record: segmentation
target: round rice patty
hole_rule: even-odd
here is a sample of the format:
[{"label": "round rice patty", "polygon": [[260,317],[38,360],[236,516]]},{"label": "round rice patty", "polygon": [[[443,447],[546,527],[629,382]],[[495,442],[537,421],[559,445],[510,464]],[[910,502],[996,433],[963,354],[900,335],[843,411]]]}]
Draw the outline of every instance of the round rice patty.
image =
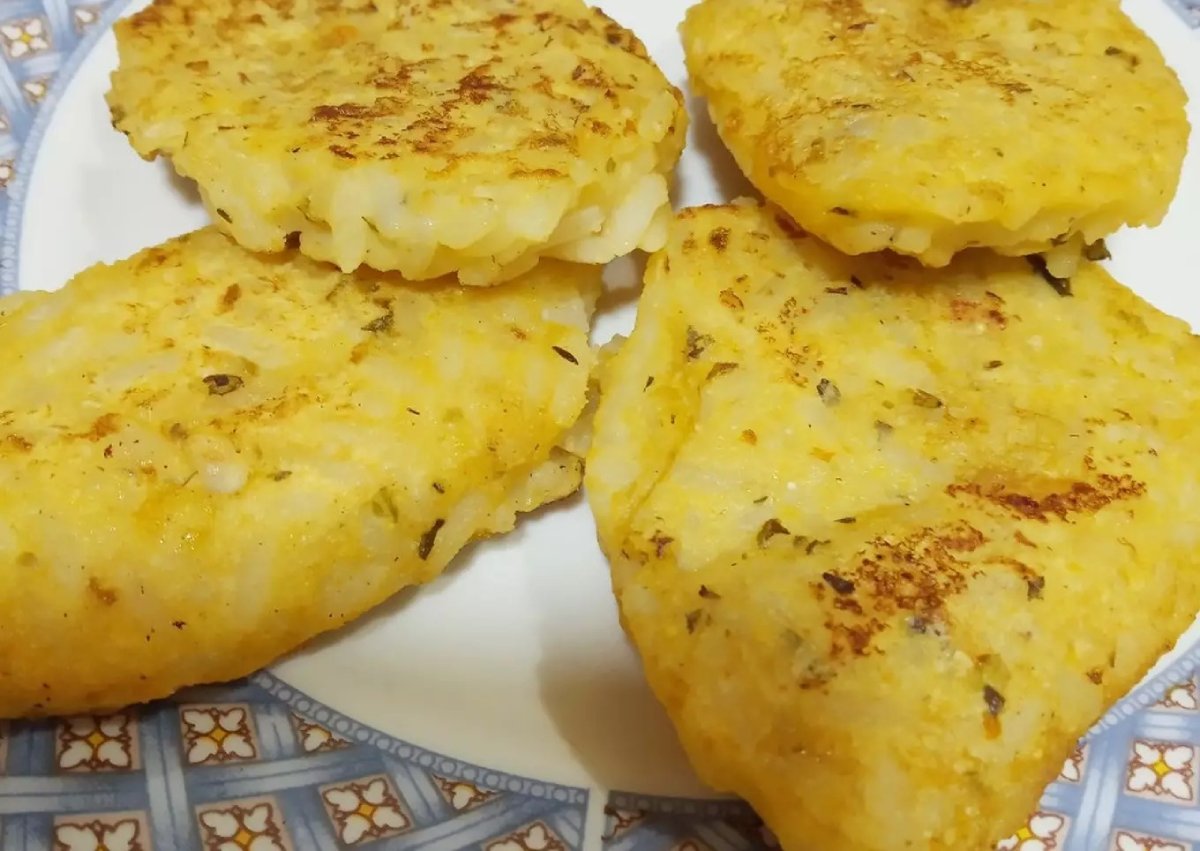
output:
[{"label": "round rice patty", "polygon": [[557,449],[584,406],[589,366],[588,318],[599,284],[599,268],[548,261],[518,281],[480,291],[446,283],[409,285],[394,275],[342,273],[294,254],[255,257],[210,227],[117,263],[84,271],[60,292],[20,294],[0,300],[0,347],[10,354],[0,382],[0,708],[0,717],[99,710],[159,697],[182,685],[241,677],[323,631],[342,625],[405,586],[434,578],[470,539],[511,529],[515,515],[575,490],[581,477],[580,459]]},{"label": "round rice patty", "polygon": [[[1075,236],[1075,250],[1126,225],[1155,225],[1162,219],[1176,190],[1187,143],[1186,94],[1154,43],[1126,17],[1115,0],[951,2],[947,0],[887,0],[871,4],[783,0],[708,0],[692,8],[682,29],[692,83],[705,96],[720,133],[751,182],[808,230],[851,255],[890,248],[940,267],[964,247],[987,246],[1006,254],[1038,253]],[[1063,278],[1072,272],[1069,262],[1054,269]]]},{"label": "round rice patty", "polygon": [[543,256],[599,264],[637,248],[659,248],[669,212],[666,176],[681,154],[687,124],[681,94],[669,84],[635,36],[580,0],[411,0],[400,2],[256,0],[160,0],[116,26],[120,61],[108,98],[115,124],[143,157],[169,156],[179,173],[196,181],[214,222],[251,250],[279,250],[288,244],[348,271],[362,264],[420,280],[456,272],[464,284],[490,284],[516,276]]}]

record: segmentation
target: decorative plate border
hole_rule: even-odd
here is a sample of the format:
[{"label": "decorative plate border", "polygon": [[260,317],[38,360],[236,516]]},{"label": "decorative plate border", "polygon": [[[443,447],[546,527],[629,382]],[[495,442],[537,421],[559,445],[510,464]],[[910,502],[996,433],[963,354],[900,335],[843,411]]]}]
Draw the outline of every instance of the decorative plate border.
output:
[{"label": "decorative plate border", "polygon": [[487,769],[417,747],[363,726],[264,672],[236,684],[190,689],[168,700],[101,717],[80,717],[0,725],[0,846],[7,851],[92,851],[102,844],[111,851],[296,851],[367,846],[394,849],[472,848],[481,851],[576,851],[583,847],[589,791]]},{"label": "decorative plate border", "polygon": [[1166,0],[1166,2],[1176,10],[1187,24],[1194,28],[1200,29],[1200,0]]},{"label": "decorative plate border", "polygon": [[[573,851],[584,848],[589,790],[510,775],[432,752],[363,726],[262,671],[242,683],[190,690],[165,701],[106,717],[0,723],[0,848],[10,851],[201,849],[268,851],[360,847],[497,851]],[[1200,851],[1200,641],[1111,709],[1082,742],[1026,827],[999,846],[1006,851]],[[60,96],[89,53],[131,0],[0,0],[0,295],[17,290],[22,222],[29,176]],[[739,802],[684,800],[611,792],[600,842],[605,851],[746,851],[779,847],[754,813]],[[1165,0],[1189,26],[1200,29],[1200,0]]]},{"label": "decorative plate border", "polygon": [[17,290],[19,279],[19,251],[28,181],[41,143],[63,92],[98,40],[109,30],[130,0],[0,0],[0,223],[0,296]]}]

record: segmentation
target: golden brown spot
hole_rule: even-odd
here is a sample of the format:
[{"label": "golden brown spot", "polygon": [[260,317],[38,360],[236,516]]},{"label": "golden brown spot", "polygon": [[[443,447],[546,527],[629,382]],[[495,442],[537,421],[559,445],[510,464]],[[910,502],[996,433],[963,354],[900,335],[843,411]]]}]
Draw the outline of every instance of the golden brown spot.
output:
[{"label": "golden brown spot", "polygon": [[786,325],[791,325],[795,323],[799,317],[805,315],[809,312],[807,308],[800,307],[797,299],[793,296],[785,300],[779,311],[778,317],[781,324]]},{"label": "golden brown spot", "polygon": [[730,229],[725,227],[718,227],[711,231],[708,238],[709,244],[715,248],[718,252],[724,252],[727,248],[730,235]]},{"label": "golden brown spot", "polygon": [[359,32],[355,27],[347,25],[340,25],[330,29],[324,34],[321,39],[323,46],[331,48],[343,47],[355,41],[359,36]]},{"label": "golden brown spot", "polygon": [[323,121],[333,123],[346,119],[358,119],[376,117],[378,115],[374,109],[361,104],[343,103],[344,104],[318,106],[312,111],[311,121]]},{"label": "golden brown spot", "polygon": [[557,179],[565,176],[562,172],[549,168],[529,169],[517,167],[509,171],[509,176],[515,178],[529,177],[545,179]]},{"label": "golden brown spot", "polygon": [[739,364],[730,362],[718,362],[712,366],[708,374],[707,379],[711,380],[722,375],[733,371],[739,368]]},{"label": "golden brown spot", "polygon": [[614,85],[613,81],[608,78],[595,64],[585,59],[575,67],[570,78],[578,85],[582,87],[601,89],[606,89]]},{"label": "golden brown spot", "polygon": [[721,292],[719,297],[722,304],[728,308],[738,310],[742,309],[744,306],[742,299],[730,289],[726,289]]},{"label": "golden brown spot", "polygon": [[551,132],[535,134],[527,138],[526,143],[529,147],[538,150],[542,150],[552,148],[573,148],[574,144],[573,140],[564,134]]},{"label": "golden brown spot", "polygon": [[106,606],[112,606],[117,602],[118,596],[115,590],[104,586],[93,576],[88,579],[88,590],[100,603]]},{"label": "golden brown spot", "polygon": [[1027,588],[1027,599],[1032,600],[1041,598],[1045,585],[1045,579],[1026,564],[1014,558],[1002,556],[996,556],[986,559],[988,564],[996,564],[1011,567],[1025,583]]},{"label": "golden brown spot", "polygon": [[[903,538],[877,537],[855,556],[854,561],[838,570],[835,575],[853,586],[856,606],[836,605],[825,625],[834,641],[831,652],[835,657],[847,652],[864,656],[870,648],[873,637],[887,629],[889,623],[902,613],[914,615],[923,623],[937,622],[949,599],[963,592],[967,585],[969,570],[962,557],[981,547],[987,540],[980,531],[964,521],[940,529],[924,528]],[[826,587],[832,587],[827,581],[811,583],[817,600],[826,600]]]},{"label": "golden brown spot", "polygon": [[997,328],[1002,329],[1007,328],[1008,318],[1001,309],[1004,304],[1003,299],[989,291],[981,302],[967,299],[955,299],[951,301],[950,308],[952,318],[956,321],[990,324]]},{"label": "golden brown spot", "polygon": [[9,446],[21,452],[28,452],[33,448],[33,444],[25,438],[19,435],[13,434],[9,434],[4,438],[4,442]]},{"label": "golden brown spot", "polygon": [[494,77],[486,73],[487,63],[474,69],[459,80],[457,91],[458,100],[477,105],[487,102],[496,92],[509,92],[509,88],[497,82]]},{"label": "golden brown spot", "polygon": [[378,69],[376,74],[371,80],[371,84],[378,88],[392,90],[403,90],[409,87],[415,72],[433,61],[426,59],[414,62],[405,62],[397,60],[393,57],[387,57],[383,66]]},{"label": "golden brown spot", "polygon": [[674,538],[670,537],[659,532],[650,538],[650,543],[654,544],[655,556],[658,558],[662,558],[668,546],[674,542]]},{"label": "golden brown spot", "polygon": [[747,429],[743,431],[741,436],[743,441],[753,446],[758,444],[758,440],[756,432],[750,429]]},{"label": "golden brown spot", "polygon": [[611,45],[619,47],[623,50],[639,58],[646,60],[649,56],[643,43],[630,31],[621,26],[613,19],[597,8],[593,8],[592,12],[603,23],[606,40]]},{"label": "golden brown spot", "polygon": [[222,312],[227,311],[233,307],[241,297],[242,292],[239,284],[231,284],[224,292],[221,299],[221,306]]},{"label": "golden brown spot", "polygon": [[92,424],[89,431],[75,436],[94,441],[98,441],[116,432],[119,427],[119,418],[117,414],[113,413],[109,413],[97,418]]},{"label": "golden brown spot", "polygon": [[1020,519],[1027,519],[1045,523],[1053,516],[1064,522],[1072,514],[1094,514],[1114,502],[1142,497],[1146,491],[1146,485],[1127,475],[1115,476],[1101,473],[1094,483],[1075,481],[1064,491],[1053,491],[1040,497],[1008,490],[1002,482],[984,487],[978,483],[954,484],[947,487],[947,494],[956,498],[963,494],[995,504]]}]

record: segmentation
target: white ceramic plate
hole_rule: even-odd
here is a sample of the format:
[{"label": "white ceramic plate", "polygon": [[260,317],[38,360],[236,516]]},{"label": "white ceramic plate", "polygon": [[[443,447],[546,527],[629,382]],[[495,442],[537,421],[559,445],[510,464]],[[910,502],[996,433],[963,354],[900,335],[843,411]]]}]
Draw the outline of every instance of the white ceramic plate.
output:
[{"label": "white ceramic plate", "polygon": [[[476,548],[432,586],[406,593],[371,616],[241,684],[193,691],[157,705],[115,716],[0,726],[0,848],[132,851],[203,848],[225,851],[356,847],[549,851],[572,849],[747,849],[771,843],[753,815],[738,803],[716,799],[693,776],[618,627],[607,574],[584,502],[579,497],[525,522],[510,536]],[[165,165],[143,163],[110,126],[103,96],[117,54],[109,28],[124,0],[0,0],[0,290],[53,288],[94,261],[111,261],[206,222],[193,193]],[[1109,713],[1047,792],[1041,813],[1005,847],[1031,851],[1174,851],[1200,849],[1200,695],[1194,673],[1200,640],[1193,630],[1138,690]],[[1200,323],[1200,139],[1196,138],[1170,218],[1158,229],[1123,233],[1111,240],[1113,273],[1165,310]],[[1126,8],[1160,44],[1192,95],[1191,121],[1200,128],[1200,0],[1130,0]],[[693,127],[675,198],[681,207],[750,193],[694,100]],[[605,10],[638,33],[675,83],[687,87],[676,27],[688,0],[606,0]],[[638,268],[628,259],[609,270],[613,293],[596,330],[598,341],[631,326]]]}]

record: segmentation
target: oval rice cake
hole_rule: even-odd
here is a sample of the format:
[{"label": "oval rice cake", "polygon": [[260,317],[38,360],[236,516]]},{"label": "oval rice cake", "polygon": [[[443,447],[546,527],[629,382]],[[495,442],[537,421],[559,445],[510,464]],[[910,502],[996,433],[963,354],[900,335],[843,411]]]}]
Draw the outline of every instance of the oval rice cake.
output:
[{"label": "oval rice cake", "polygon": [[252,250],[280,250],[286,243],[348,271],[360,265],[399,271],[414,281],[456,272],[464,284],[488,284],[516,276],[543,256],[599,264],[635,249],[660,247],[669,211],[666,176],[680,157],[687,125],[681,94],[667,82],[635,36],[580,0],[349,0],[212,0],[160,0],[116,26],[120,60],[108,98],[116,124],[142,156],[168,155],[179,173],[196,181],[214,222]]},{"label": "oval rice cake", "polygon": [[623,620],[694,764],[707,783],[748,798],[788,849],[983,851],[1022,824],[1082,733],[1169,648],[1200,607],[1200,574],[1193,568],[1200,539],[1200,432],[1200,343],[1183,323],[1159,313],[1090,262],[1079,269],[1072,296],[1063,297],[1023,260],[971,251],[938,273],[893,255],[847,259],[766,208],[741,206],[684,211],[663,251],[652,258],[634,332],[604,369],[585,484],[612,567]]},{"label": "oval rice cake", "polygon": [[828,0],[705,0],[690,10],[682,31],[693,85],[704,95],[722,137],[751,181],[806,229],[851,255],[889,249],[920,258],[925,265],[942,266],[960,249],[983,245],[1013,255],[1044,251],[1068,241],[1072,245],[1055,256],[1057,274],[1068,276],[1082,246],[1128,225],[1154,225],[1162,219],[1176,191],[1189,133],[1183,88],[1154,43],[1126,17],[1115,0],[879,0],[875,2]]},{"label": "oval rice cake", "polygon": [[434,578],[471,539],[509,530],[520,513],[575,491],[581,476],[580,459],[558,448],[584,407],[591,357],[587,340],[589,315],[599,287],[599,268],[548,261],[518,281],[481,291],[446,283],[411,285],[390,274],[344,274],[293,253],[256,257],[211,227],[79,275],[60,292],[20,294],[0,300],[0,347],[7,355],[0,382],[0,461],[0,717],[107,709],[166,695],[180,686],[241,677],[322,632],[340,626],[401,589]]}]

